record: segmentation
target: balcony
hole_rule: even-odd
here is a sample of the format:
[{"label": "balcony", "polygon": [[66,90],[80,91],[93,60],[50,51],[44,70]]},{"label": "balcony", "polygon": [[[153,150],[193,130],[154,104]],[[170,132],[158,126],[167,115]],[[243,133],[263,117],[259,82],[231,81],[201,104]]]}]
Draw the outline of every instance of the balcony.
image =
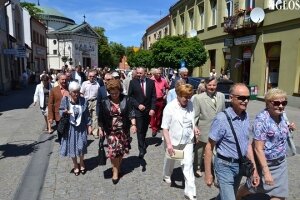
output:
[{"label": "balcony", "polygon": [[224,32],[231,34],[233,34],[237,32],[242,31],[249,29],[255,30],[257,28],[258,24],[252,22],[250,18],[250,14],[251,10],[238,10],[235,15],[230,16],[228,17],[224,17]]}]

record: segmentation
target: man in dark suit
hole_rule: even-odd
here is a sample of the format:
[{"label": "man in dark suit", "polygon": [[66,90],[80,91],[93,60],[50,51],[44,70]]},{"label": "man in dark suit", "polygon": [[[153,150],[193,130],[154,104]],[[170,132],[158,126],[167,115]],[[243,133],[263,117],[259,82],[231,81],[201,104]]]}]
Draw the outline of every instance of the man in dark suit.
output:
[{"label": "man in dark suit", "polygon": [[150,116],[153,116],[155,113],[156,94],[154,81],[145,77],[145,69],[141,67],[137,68],[137,73],[138,79],[132,79],[130,82],[128,92],[128,96],[132,97],[133,101],[133,105],[135,109],[136,115],[137,136],[138,142],[139,154],[139,158],[143,158],[146,153],[146,144],[145,140],[146,134],[148,129]]}]

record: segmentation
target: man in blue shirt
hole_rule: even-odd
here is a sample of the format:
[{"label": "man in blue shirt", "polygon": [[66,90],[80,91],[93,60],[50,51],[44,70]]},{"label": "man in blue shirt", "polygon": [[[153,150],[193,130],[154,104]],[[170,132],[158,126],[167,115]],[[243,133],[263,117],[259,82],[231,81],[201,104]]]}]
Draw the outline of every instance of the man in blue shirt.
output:
[{"label": "man in blue shirt", "polygon": [[[232,200],[236,199],[236,194],[241,181],[242,177],[239,173],[239,164],[240,160],[237,149],[235,139],[226,116],[224,112],[219,112],[212,123],[209,135],[209,140],[205,148],[205,155],[204,159],[205,167],[205,182],[210,187],[213,183],[213,177],[211,167],[213,151],[214,147],[216,147],[216,155],[214,159],[214,169],[219,185],[220,192],[216,200]],[[231,107],[229,107],[225,110],[231,119],[240,147],[242,155],[249,158],[255,166],[255,164],[251,142],[249,138],[249,134],[250,126],[248,114],[246,112],[247,105],[249,101],[249,91],[246,85],[242,83],[236,83],[230,88]],[[255,168],[252,179],[253,179],[253,186],[257,186],[259,183],[259,177]]]}]

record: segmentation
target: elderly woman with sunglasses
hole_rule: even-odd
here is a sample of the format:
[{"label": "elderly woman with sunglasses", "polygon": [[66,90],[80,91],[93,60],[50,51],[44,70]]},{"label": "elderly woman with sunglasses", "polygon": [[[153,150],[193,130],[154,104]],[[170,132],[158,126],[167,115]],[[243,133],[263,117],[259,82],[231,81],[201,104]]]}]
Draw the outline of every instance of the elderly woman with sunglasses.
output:
[{"label": "elderly woman with sunglasses", "polygon": [[292,122],[289,126],[282,116],[287,102],[287,95],[282,89],[274,88],[268,91],[265,96],[266,108],[257,115],[253,125],[254,149],[256,156],[259,162],[258,171],[260,172],[261,180],[260,184],[257,188],[251,187],[249,179],[243,187],[241,187],[237,199],[241,199],[244,196],[251,193],[264,193],[270,196],[272,200],[285,200],[288,196],[288,174],[286,156],[287,140],[290,128],[293,130],[297,127]]}]

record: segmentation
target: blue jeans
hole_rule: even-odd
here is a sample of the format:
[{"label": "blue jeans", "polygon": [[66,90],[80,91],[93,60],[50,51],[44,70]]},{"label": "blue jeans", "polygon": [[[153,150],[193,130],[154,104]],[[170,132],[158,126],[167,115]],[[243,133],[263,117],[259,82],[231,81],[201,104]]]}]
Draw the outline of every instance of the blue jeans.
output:
[{"label": "blue jeans", "polygon": [[216,156],[214,161],[215,173],[216,176],[219,184],[220,189],[220,193],[217,198],[217,200],[235,200],[236,198],[236,194],[240,184],[242,177],[239,173],[239,163],[232,163],[221,159]]}]

